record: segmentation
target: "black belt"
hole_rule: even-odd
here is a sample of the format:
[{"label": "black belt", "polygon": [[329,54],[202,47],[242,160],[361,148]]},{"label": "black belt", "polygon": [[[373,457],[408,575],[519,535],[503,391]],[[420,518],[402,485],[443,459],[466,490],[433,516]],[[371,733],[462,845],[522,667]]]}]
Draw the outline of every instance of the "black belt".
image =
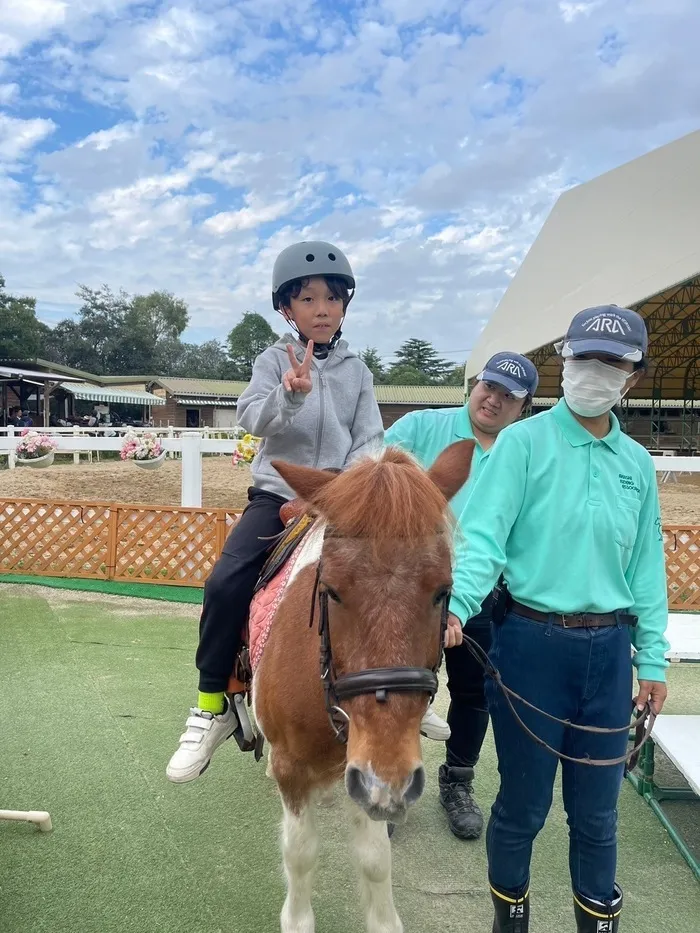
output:
[{"label": "black belt", "polygon": [[547,623],[551,622],[556,625],[566,628],[591,628],[608,627],[619,624],[635,626],[637,622],[637,617],[629,613],[620,611],[609,613],[545,613],[525,605],[513,599],[509,608],[513,612],[536,621]]}]

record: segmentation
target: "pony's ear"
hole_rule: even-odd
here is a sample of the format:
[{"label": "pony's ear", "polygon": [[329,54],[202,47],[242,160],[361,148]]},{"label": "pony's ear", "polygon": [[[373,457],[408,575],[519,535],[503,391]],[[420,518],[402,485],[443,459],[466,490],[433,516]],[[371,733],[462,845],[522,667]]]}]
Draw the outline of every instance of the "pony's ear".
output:
[{"label": "pony's ear", "polygon": [[337,473],[331,472],[325,470],[291,464],[281,460],[272,460],[271,464],[298,496],[298,497],[313,505],[316,494],[337,477]]},{"label": "pony's ear", "polygon": [[470,473],[472,459],[476,441],[469,439],[465,439],[456,442],[447,447],[440,455],[428,471],[428,475],[449,502],[466,482]]}]

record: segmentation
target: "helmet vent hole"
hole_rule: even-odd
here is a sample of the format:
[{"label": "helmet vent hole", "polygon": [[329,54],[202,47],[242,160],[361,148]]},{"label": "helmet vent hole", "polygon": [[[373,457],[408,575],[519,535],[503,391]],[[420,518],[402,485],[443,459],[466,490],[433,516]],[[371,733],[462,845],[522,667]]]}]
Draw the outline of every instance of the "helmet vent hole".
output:
[{"label": "helmet vent hole", "polygon": [[306,261],[311,262],[312,262],[315,260],[315,256],[312,254],[310,253],[306,255]]},{"label": "helmet vent hole", "polygon": [[335,261],[336,259],[336,257],[334,253],[328,253],[328,257],[331,261]]}]

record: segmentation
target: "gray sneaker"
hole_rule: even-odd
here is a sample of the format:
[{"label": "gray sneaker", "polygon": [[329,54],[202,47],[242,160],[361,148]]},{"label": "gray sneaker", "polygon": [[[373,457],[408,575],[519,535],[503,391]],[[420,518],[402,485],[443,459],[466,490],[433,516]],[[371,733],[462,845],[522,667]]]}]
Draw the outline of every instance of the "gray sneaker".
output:
[{"label": "gray sneaker", "polygon": [[166,768],[166,776],[172,783],[186,783],[194,780],[206,770],[217,747],[229,738],[234,732],[238,724],[238,720],[226,697],[224,713],[216,715],[197,708],[190,708],[190,715],[186,721],[186,730],[180,737],[178,750],[173,754]]}]

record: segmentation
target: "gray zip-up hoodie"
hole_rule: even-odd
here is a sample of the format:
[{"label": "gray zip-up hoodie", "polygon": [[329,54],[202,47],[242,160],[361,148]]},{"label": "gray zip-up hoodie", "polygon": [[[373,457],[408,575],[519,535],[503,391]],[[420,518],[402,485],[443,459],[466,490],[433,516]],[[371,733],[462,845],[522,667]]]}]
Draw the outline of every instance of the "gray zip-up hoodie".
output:
[{"label": "gray zip-up hoodie", "polygon": [[237,412],[239,425],[251,434],[262,438],[259,451],[251,465],[254,486],[290,499],[296,495],[271,465],[270,460],[278,459],[305,466],[343,469],[354,460],[381,447],[383,440],[383,424],[373,389],[373,377],[366,365],[349,349],[346,341],[341,339],[323,362],[313,359],[311,368],[312,390],[308,395],[286,391],[282,384],[282,376],[290,367],[286,346],[291,344],[300,363],[306,350],[293,335],[285,334],[279,341],[259,355],[254,363],[251,381],[238,400]]}]

